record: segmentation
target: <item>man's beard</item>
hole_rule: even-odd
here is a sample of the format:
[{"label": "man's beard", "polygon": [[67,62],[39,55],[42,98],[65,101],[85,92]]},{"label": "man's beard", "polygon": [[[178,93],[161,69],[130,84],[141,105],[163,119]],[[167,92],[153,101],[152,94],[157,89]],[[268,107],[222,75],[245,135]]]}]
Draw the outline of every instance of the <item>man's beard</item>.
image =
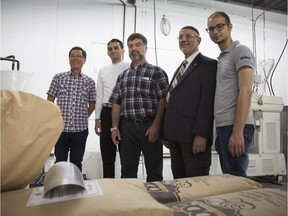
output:
[{"label": "man's beard", "polygon": [[138,61],[143,60],[145,56],[144,55],[139,53],[140,52],[134,52],[129,55],[129,56],[132,61]]}]

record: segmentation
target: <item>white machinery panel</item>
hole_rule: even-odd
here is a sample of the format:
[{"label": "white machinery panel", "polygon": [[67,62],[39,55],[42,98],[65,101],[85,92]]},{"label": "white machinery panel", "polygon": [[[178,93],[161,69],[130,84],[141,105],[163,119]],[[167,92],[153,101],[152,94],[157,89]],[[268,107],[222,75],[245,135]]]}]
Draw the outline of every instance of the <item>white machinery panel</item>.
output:
[{"label": "white machinery panel", "polygon": [[273,175],[277,176],[278,175],[286,175],[286,171],[285,160],[284,154],[265,154],[261,155],[257,154],[250,154],[249,157],[249,162],[247,174],[249,176],[258,176]]},{"label": "white machinery panel", "polygon": [[263,123],[263,129],[262,133],[263,137],[262,139],[263,143],[263,153],[280,153],[280,113],[276,113],[270,112],[272,113],[266,112],[264,112],[263,115],[263,120],[262,125]]},{"label": "white machinery panel", "polygon": [[266,95],[260,96],[253,94],[251,104],[251,109],[255,111],[270,112],[278,112],[280,113],[282,111],[284,103],[282,97],[272,96]]},{"label": "white machinery panel", "polygon": [[[249,154],[249,163],[248,168],[247,175],[251,177],[256,176],[263,176],[267,175],[280,176],[286,175],[286,171],[285,160],[284,154],[278,153],[280,154],[265,154],[261,155],[257,154]],[[219,158],[219,156],[216,152],[212,152],[212,163],[210,169],[210,175],[217,174],[222,174]]]}]

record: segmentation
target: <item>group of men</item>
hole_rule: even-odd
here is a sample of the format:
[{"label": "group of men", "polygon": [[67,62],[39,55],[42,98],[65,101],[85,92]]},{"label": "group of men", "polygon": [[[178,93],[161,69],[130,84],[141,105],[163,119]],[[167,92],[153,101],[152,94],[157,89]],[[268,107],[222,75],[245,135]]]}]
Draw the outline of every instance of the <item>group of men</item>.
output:
[{"label": "group of men", "polygon": [[57,97],[57,104],[60,108],[64,122],[64,129],[55,146],[56,162],[67,160],[70,150],[70,161],[76,165],[82,170],[82,163],[88,132],[88,118],[95,109],[95,133],[100,136],[100,146],[103,165],[103,178],[115,178],[115,160],[117,148],[119,149],[121,165],[121,178],[137,178],[140,155],[143,153],[148,182],[163,180],[163,144],[170,149],[171,161],[171,167],[174,179],[179,178],[208,175],[211,163],[211,147],[214,142],[214,118],[216,129],[215,147],[219,155],[222,172],[245,177],[248,166],[248,151],[253,139],[254,129],[254,122],[250,106],[255,65],[254,58],[250,49],[236,41],[232,41],[231,32],[233,27],[229,17],[225,12],[216,11],[208,19],[206,29],[212,41],[218,45],[221,52],[217,60],[209,58],[200,53],[199,48],[201,37],[198,30],[192,26],[185,26],[179,32],[178,40],[180,49],[184,55],[184,60],[176,70],[170,82],[166,73],[162,68],[148,63],[146,59],[147,45],[147,40],[145,36],[139,33],[133,33],[126,39],[131,63],[123,62],[124,47],[122,42],[117,39],[113,39],[107,43],[107,53],[112,62],[99,71],[97,82],[97,90],[93,79],[83,74],[81,69],[86,59],[86,53],[81,47],[73,47],[69,53],[70,71],[54,75],[49,89],[47,99],[53,102]]}]

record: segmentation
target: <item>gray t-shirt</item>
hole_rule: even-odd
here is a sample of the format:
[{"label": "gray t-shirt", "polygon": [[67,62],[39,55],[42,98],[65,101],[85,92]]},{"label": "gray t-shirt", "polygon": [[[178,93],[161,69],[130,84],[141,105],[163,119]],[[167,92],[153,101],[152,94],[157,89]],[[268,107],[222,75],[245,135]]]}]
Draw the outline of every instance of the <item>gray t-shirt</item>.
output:
[{"label": "gray t-shirt", "polygon": [[[221,52],[218,58],[217,79],[216,92],[215,96],[214,111],[215,117],[216,127],[228,126],[229,125],[234,125],[235,117],[236,113],[237,99],[239,94],[238,81],[238,71],[242,66],[246,66],[250,67],[255,71],[255,62],[254,57],[250,49],[245,46],[240,44],[239,41],[234,41],[225,51]],[[246,123],[247,124],[254,124],[254,122],[252,110],[250,110]]]}]

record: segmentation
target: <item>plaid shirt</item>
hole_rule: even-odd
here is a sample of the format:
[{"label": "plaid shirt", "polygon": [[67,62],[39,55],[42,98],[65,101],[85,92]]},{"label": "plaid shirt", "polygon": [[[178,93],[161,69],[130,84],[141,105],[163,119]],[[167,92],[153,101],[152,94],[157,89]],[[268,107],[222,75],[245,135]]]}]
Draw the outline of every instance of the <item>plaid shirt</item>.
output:
[{"label": "plaid shirt", "polygon": [[94,80],[86,75],[82,73],[77,77],[73,76],[70,71],[61,73],[56,74],[53,78],[47,93],[57,98],[57,105],[59,106],[64,122],[64,132],[80,132],[88,128],[88,101],[96,101],[96,88]]},{"label": "plaid shirt", "polygon": [[168,77],[164,70],[159,67],[149,64],[147,62],[135,69],[131,67],[119,75],[116,84],[110,97],[109,102],[114,103],[121,105],[121,116],[126,118],[133,119],[143,119],[155,116],[157,108],[158,102],[161,98],[165,97],[167,92],[168,86]]}]

